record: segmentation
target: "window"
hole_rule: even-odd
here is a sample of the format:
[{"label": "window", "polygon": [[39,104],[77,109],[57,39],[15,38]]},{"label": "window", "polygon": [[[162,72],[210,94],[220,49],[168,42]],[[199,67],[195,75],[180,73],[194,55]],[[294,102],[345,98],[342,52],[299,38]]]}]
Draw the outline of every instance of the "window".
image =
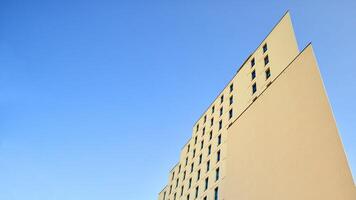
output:
[{"label": "window", "polygon": [[219,180],[219,176],[220,170],[218,167],[215,171],[215,181]]},{"label": "window", "polygon": [[208,188],[208,176],[205,180],[205,190],[209,189]]},{"label": "window", "polygon": [[233,84],[230,84],[230,92],[234,91],[233,90],[233,86],[234,88]]},{"label": "window", "polygon": [[184,188],[184,186],[181,186],[181,192],[180,196],[183,196]]},{"label": "window", "polygon": [[207,119],[207,116],[205,114],[203,122],[205,123]]},{"label": "window", "polygon": [[194,158],[196,153],[196,148],[195,150],[194,148],[192,157]]},{"label": "window", "polygon": [[218,141],[218,147],[220,145],[222,141],[222,137],[221,134],[219,135],[217,141],[218,139],[217,143]]},{"label": "window", "polygon": [[196,135],[194,142],[195,145],[197,142],[197,137]]},{"label": "window", "polygon": [[199,128],[199,124],[197,124],[196,127],[196,132],[198,132]]},{"label": "window", "polygon": [[203,200],[207,200],[207,196],[205,196]]},{"label": "window", "polygon": [[191,166],[191,174],[193,172],[194,168],[194,163],[192,163]]},{"label": "window", "polygon": [[187,200],[190,200],[190,195],[188,193],[187,198]]},{"label": "window", "polygon": [[268,50],[266,42],[263,46],[263,53],[264,53]]},{"label": "window", "polygon": [[187,150],[187,154],[190,150],[190,145],[188,145]]},{"label": "window", "polygon": [[254,57],[251,61],[251,66],[252,68],[255,64],[255,60]]},{"label": "window", "polygon": [[257,86],[255,82],[252,86],[252,91],[253,95],[257,90]]},{"label": "window", "polygon": [[223,129],[222,128],[222,120],[220,120],[219,123],[219,130]]},{"label": "window", "polygon": [[234,104],[233,103],[233,96],[234,95],[230,96],[229,101],[230,105]]},{"label": "window", "polygon": [[208,155],[212,154],[211,153],[211,145],[209,145],[208,150]]},{"label": "window", "polygon": [[176,193],[174,193],[174,200],[176,200]]},{"label": "window", "polygon": [[214,190],[214,200],[218,200],[218,188],[217,186]]},{"label": "window", "polygon": [[201,148],[199,149],[203,149],[204,144],[204,140],[202,140],[201,143]]},{"label": "window", "polygon": [[254,69],[251,74],[252,81],[254,78],[255,80],[256,74],[255,70]]},{"label": "window", "polygon": [[199,197],[198,196],[199,191],[199,187],[197,186],[195,189],[195,198]]},{"label": "window", "polygon": [[189,179],[188,188],[191,188],[192,182],[192,178]]},{"label": "window", "polygon": [[270,68],[268,68],[265,72],[266,79],[268,79],[271,75]]},{"label": "window", "polygon": [[264,63],[266,66],[269,62],[269,58],[268,55],[267,56],[266,55],[264,59]]},{"label": "window", "polygon": [[205,133],[205,126],[202,130],[202,135],[206,134]]},{"label": "window", "polygon": [[220,103],[223,103],[224,99],[224,95],[223,94],[220,98]]},{"label": "window", "polygon": [[201,164],[202,160],[202,154],[200,154],[199,159],[199,164]]},{"label": "window", "polygon": [[220,155],[221,157],[220,149],[217,153],[217,162],[221,161],[220,160]]},{"label": "window", "polygon": [[186,176],[186,171],[184,171],[183,174],[183,180],[185,180]]},{"label": "window", "polygon": [[188,157],[186,157],[185,166],[187,166],[188,162]]},{"label": "window", "polygon": [[210,131],[209,136],[209,140],[211,140],[212,139],[213,131]]},{"label": "window", "polygon": [[220,110],[220,116],[224,115],[223,114],[223,107],[221,107]]},{"label": "window", "polygon": [[177,178],[176,181],[176,186],[175,186],[177,189],[179,182],[179,178]]},{"label": "window", "polygon": [[172,189],[172,185],[170,185],[169,194],[171,194]]},{"label": "window", "polygon": [[206,168],[207,173],[210,169],[210,161],[211,160],[207,161]]},{"label": "window", "polygon": [[171,180],[173,180],[175,175],[175,171],[174,173],[173,171]]},{"label": "window", "polygon": [[211,118],[211,122],[210,125],[213,126],[214,122],[214,118]]},{"label": "window", "polygon": [[197,173],[197,181],[200,180],[201,170],[199,169]]},{"label": "window", "polygon": [[213,105],[211,110],[213,114],[215,110],[215,106],[214,107]]},{"label": "window", "polygon": [[179,174],[181,170],[181,165],[179,165],[178,172]]},{"label": "window", "polygon": [[233,109],[230,109],[229,112],[229,118],[230,120],[233,116]]}]

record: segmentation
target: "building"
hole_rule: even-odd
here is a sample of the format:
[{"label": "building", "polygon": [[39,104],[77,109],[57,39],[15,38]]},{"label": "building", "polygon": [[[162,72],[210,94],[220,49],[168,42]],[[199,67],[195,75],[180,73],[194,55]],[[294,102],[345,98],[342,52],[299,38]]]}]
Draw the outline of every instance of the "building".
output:
[{"label": "building", "polygon": [[275,200],[356,200],[356,190],[321,77],[311,44],[307,45],[303,50],[299,51],[288,11],[252,54],[245,61],[231,80],[193,126],[192,137],[182,148],[179,161],[169,173],[168,183],[159,194],[159,200]]}]

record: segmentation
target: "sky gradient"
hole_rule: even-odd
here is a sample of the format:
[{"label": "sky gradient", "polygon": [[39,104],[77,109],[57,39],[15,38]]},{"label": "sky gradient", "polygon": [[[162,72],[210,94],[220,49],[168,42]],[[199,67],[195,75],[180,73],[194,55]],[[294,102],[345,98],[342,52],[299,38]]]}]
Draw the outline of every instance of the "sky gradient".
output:
[{"label": "sky gradient", "polygon": [[168,171],[178,162],[179,151],[190,137],[193,124],[232,77],[243,62],[269,32],[286,10],[290,10],[300,50],[311,40],[312,42],[349,162],[355,178],[356,172],[356,85],[355,81],[356,73],[356,1],[247,1],[106,1],[65,0],[61,1],[13,1],[0,0],[0,199],[9,200],[115,200],[119,199],[134,200],[155,199],[168,180]]}]

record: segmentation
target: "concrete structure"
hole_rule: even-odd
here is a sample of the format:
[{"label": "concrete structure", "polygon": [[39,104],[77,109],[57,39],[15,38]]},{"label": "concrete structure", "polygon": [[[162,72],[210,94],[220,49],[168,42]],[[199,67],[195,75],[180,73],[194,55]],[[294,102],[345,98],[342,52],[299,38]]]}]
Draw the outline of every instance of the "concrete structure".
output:
[{"label": "concrete structure", "polygon": [[201,117],[194,125],[192,137],[183,147],[178,164],[170,171],[168,183],[159,194],[158,200],[190,200],[194,199],[205,200],[286,200],[356,200],[356,191],[348,164],[318,68],[311,44],[299,52],[288,11],[253,53],[245,61],[236,74]]}]

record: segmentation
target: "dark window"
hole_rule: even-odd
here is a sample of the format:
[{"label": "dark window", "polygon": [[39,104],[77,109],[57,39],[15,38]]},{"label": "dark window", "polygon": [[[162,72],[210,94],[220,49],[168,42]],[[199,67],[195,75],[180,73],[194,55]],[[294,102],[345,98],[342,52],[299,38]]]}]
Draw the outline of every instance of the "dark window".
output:
[{"label": "dark window", "polygon": [[195,189],[195,198],[199,197],[198,196],[199,191],[199,187],[197,186]]},{"label": "dark window", "polygon": [[184,171],[183,174],[183,180],[185,180],[186,176],[186,171]]},{"label": "dark window", "polygon": [[264,59],[264,63],[266,66],[269,62],[269,58],[268,55],[267,56],[266,55]]},{"label": "dark window", "polygon": [[202,149],[204,145],[204,141],[202,139],[201,144],[201,149]]},{"label": "dark window", "polygon": [[212,138],[213,133],[214,132],[210,131],[209,136],[209,140],[213,139]]},{"label": "dark window", "polygon": [[181,170],[181,165],[179,165],[178,172],[179,174]]},{"label": "dark window", "polygon": [[187,198],[187,200],[190,200],[190,195],[188,193]]},{"label": "dark window", "polygon": [[230,92],[234,91],[233,90],[233,84],[230,84]]},{"label": "dark window", "polygon": [[216,187],[214,191],[214,200],[218,200],[218,187]]},{"label": "dark window", "polygon": [[179,182],[179,178],[177,178],[176,181],[176,186],[175,186],[177,189]]},{"label": "dark window", "polygon": [[210,169],[210,161],[207,161],[206,170],[207,171],[211,170]]},{"label": "dark window", "polygon": [[218,145],[220,145],[222,141],[222,138],[221,133],[218,137]]},{"label": "dark window", "polygon": [[218,167],[215,172],[215,179],[216,181],[219,180],[219,176],[220,170]]},{"label": "dark window", "polygon": [[224,99],[224,95],[223,94],[220,98],[220,103],[223,103]]},{"label": "dark window", "polygon": [[252,68],[255,64],[255,60],[254,57],[251,61],[251,66]]},{"label": "dark window", "polygon": [[197,124],[196,129],[196,133],[199,129],[199,124]]},{"label": "dark window", "polygon": [[209,183],[208,178],[206,178],[205,181],[205,190],[209,189],[208,188],[208,181]]},{"label": "dark window", "polygon": [[215,106],[214,107],[213,105],[211,110],[213,114],[215,110]]},{"label": "dark window", "polygon": [[197,141],[197,137],[196,135],[194,142],[196,145]]},{"label": "dark window", "polygon": [[208,150],[208,155],[212,154],[211,153],[211,145],[209,145]]},{"label": "dark window", "polygon": [[194,158],[196,153],[196,148],[195,150],[194,148],[192,157]]},{"label": "dark window", "polygon": [[207,196],[205,196],[203,200],[207,200]]},{"label": "dark window", "polygon": [[217,162],[221,161],[220,160],[220,155],[221,157],[220,149],[217,153]]},{"label": "dark window", "polygon": [[265,71],[266,79],[268,79],[271,75],[270,68],[269,68]]},{"label": "dark window", "polygon": [[268,50],[267,45],[268,44],[264,44],[263,47],[263,53],[264,53]]},{"label": "dark window", "polygon": [[201,164],[202,160],[202,154],[200,154],[199,159],[199,164]]},{"label": "dark window", "polygon": [[220,110],[220,116],[224,115],[223,114],[223,107],[221,107]]},{"label": "dark window", "polygon": [[192,182],[192,178],[189,179],[188,188],[191,188]]},{"label": "dark window", "polygon": [[172,189],[172,185],[170,185],[169,194],[171,194]]},{"label": "dark window", "polygon": [[201,170],[198,170],[197,175],[197,181],[200,180]]},{"label": "dark window", "polygon": [[192,163],[191,166],[191,174],[193,172],[194,168],[194,163]]},{"label": "dark window", "polygon": [[233,116],[233,109],[230,109],[229,112],[229,118],[230,120]]},{"label": "dark window", "polygon": [[181,192],[180,196],[183,196],[184,188],[184,186],[181,186]]},{"label": "dark window", "polygon": [[207,118],[206,114],[204,117],[204,124],[206,122]]},{"label": "dark window", "polygon": [[233,96],[230,96],[229,100],[230,106],[233,102]]},{"label": "dark window", "polygon": [[187,166],[188,162],[188,157],[186,157],[185,166]]},{"label": "dark window", "polygon": [[213,126],[214,122],[214,118],[211,118],[211,120],[210,125]]},{"label": "dark window", "polygon": [[206,134],[205,133],[205,126],[202,130],[202,135]]},{"label": "dark window", "polygon": [[255,70],[254,69],[251,74],[252,81],[254,78],[255,80],[256,74]]},{"label": "dark window", "polygon": [[176,200],[176,193],[174,193],[174,200]]},{"label": "dark window", "polygon": [[188,153],[190,150],[190,145],[188,145],[187,150]]},{"label": "dark window", "polygon": [[257,86],[255,82],[252,86],[252,91],[253,95],[257,90]]},{"label": "dark window", "polygon": [[222,120],[220,120],[219,123],[219,130],[223,129],[222,128]]}]

